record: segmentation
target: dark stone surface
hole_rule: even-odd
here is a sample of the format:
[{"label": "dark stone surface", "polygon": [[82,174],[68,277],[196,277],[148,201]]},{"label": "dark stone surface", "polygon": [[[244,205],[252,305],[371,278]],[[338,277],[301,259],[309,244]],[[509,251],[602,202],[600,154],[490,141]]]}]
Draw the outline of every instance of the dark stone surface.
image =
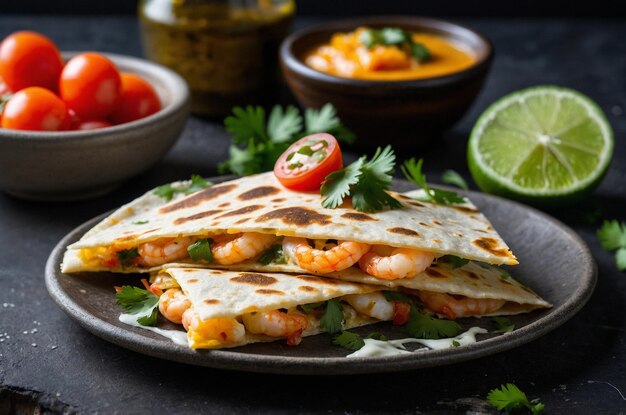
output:
[{"label": "dark stone surface", "polygon": [[[240,412],[275,413],[300,412],[358,413],[381,412],[411,413],[490,412],[483,400],[489,390],[506,382],[514,382],[532,398],[539,398],[552,413],[586,414],[591,413],[613,414],[626,413],[626,353],[624,311],[626,292],[626,275],[616,271],[612,254],[601,249],[594,233],[600,223],[585,221],[583,213],[600,210],[601,218],[626,220],[626,116],[626,26],[623,21],[500,20],[494,21],[463,21],[490,36],[497,49],[493,70],[477,103],[459,125],[425,153],[427,171],[434,182],[446,168],[453,168],[468,176],[464,158],[467,135],[479,113],[497,97],[524,86],[549,83],[573,87],[591,96],[606,112],[616,133],[615,159],[595,197],[572,209],[552,213],[573,227],[589,245],[597,259],[600,273],[596,291],[587,306],[575,317],[559,329],[523,347],[490,357],[456,365],[388,375],[313,378],[239,373],[186,366],[140,355],[98,339],[71,321],[48,297],[43,282],[44,265],[50,251],[60,238],[83,221],[132,199],[151,187],[164,182],[188,177],[192,173],[215,175],[216,164],[226,156],[228,140],[220,124],[191,118],[180,141],[160,164],[126,184],[106,198],[68,204],[38,204],[20,201],[0,193],[0,362],[0,414],[38,407],[44,412],[157,413]],[[134,18],[100,17],[20,17],[0,16],[0,37],[19,29],[30,28],[49,34],[64,50],[96,49],[132,55],[141,54]]]}]

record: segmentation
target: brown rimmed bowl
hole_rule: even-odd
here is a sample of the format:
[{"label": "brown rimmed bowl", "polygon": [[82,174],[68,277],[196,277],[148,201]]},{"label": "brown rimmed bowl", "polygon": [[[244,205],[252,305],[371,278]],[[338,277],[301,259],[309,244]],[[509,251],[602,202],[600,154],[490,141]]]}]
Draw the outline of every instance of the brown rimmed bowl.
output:
[{"label": "brown rimmed bowl", "polygon": [[[357,146],[366,149],[391,143],[396,148],[417,150],[426,143],[441,136],[444,131],[452,127],[466,112],[480,91],[493,59],[494,49],[490,41],[478,32],[454,23],[425,17],[389,16],[357,18],[322,24],[293,33],[281,45],[280,60],[283,73],[292,92],[302,106],[318,108],[328,102],[335,106],[342,121],[358,135]],[[435,34],[455,43],[462,45],[476,57],[476,62],[466,69],[447,75],[416,80],[384,81],[352,79],[331,75],[315,70],[304,63],[305,56],[316,47],[329,41],[334,33],[351,31],[361,26],[376,28],[389,27],[398,27],[409,31]]]},{"label": "brown rimmed bowl", "polygon": [[[17,197],[34,200],[55,201],[84,199],[100,196],[116,188],[121,182],[146,170],[160,160],[179,138],[188,117],[190,105],[190,94],[186,83],[179,75],[160,65],[138,58],[112,54],[103,54],[115,63],[121,72],[131,72],[143,77],[153,86],[159,97],[162,108],[157,113],[135,121],[96,130],[47,132],[0,129],[0,189]],[[66,61],[78,52],[63,52],[63,56]]]}]

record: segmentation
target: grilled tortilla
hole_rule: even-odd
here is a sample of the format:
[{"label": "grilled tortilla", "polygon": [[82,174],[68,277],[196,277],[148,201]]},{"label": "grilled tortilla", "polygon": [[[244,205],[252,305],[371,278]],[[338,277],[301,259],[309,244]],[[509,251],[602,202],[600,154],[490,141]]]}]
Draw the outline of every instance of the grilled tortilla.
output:
[{"label": "grilled tortilla", "polygon": [[252,232],[282,236],[294,236],[318,241],[343,240],[400,248],[409,248],[433,253],[437,256],[450,254],[463,258],[491,264],[517,264],[517,260],[486,218],[469,201],[465,204],[448,206],[416,201],[419,191],[408,194],[390,193],[403,204],[403,208],[372,213],[357,212],[347,202],[338,209],[326,209],[321,206],[320,194],[296,192],[284,188],[270,172],[219,184],[164,204],[164,200],[150,192],[113,213],[88,232],[77,242],[69,246],[62,265],[63,272],[109,270],[117,272],[151,271],[149,266],[136,263],[125,264],[116,260],[116,252],[133,249],[144,243],[166,238],[189,236],[204,238],[226,233]]},{"label": "grilled tortilla", "polygon": [[[287,334],[280,336],[268,336],[248,324],[246,319],[267,312],[273,312],[280,318],[294,313],[307,318],[306,327],[297,336],[310,336],[324,331],[320,326],[320,313],[303,311],[299,306],[359,295],[380,291],[381,287],[323,278],[310,275],[290,275],[279,273],[268,274],[193,268],[165,268],[157,278],[170,277],[175,280],[175,285],[162,279],[161,283],[169,288],[179,286],[191,302],[191,306],[201,322],[191,326],[187,334],[190,348],[212,348],[235,347],[251,343],[272,341],[286,338]],[[343,328],[347,329],[377,322],[378,320],[357,312],[348,303],[342,302],[344,321]],[[245,325],[245,332],[235,335],[234,326],[242,330]]]}]

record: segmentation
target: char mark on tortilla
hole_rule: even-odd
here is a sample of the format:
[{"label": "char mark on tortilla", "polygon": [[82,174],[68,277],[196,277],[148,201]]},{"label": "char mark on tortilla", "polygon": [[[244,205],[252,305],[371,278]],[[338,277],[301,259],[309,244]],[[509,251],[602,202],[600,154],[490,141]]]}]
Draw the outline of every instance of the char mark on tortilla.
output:
[{"label": "char mark on tortilla", "polygon": [[242,272],[236,277],[231,278],[230,281],[233,282],[248,284],[253,285],[264,286],[271,285],[277,282],[276,278],[262,274],[256,273],[248,273]]},{"label": "char mark on tortilla", "polygon": [[211,200],[230,192],[236,188],[238,184],[225,184],[222,185],[210,187],[193,194],[181,200],[166,205],[159,209],[159,212],[164,214],[176,211],[182,209],[187,209],[199,205],[204,202]]},{"label": "char mark on tortilla", "polygon": [[216,217],[217,219],[222,218],[243,215],[263,208],[263,206],[259,205],[250,205],[231,211],[227,212],[221,215]]},{"label": "char mark on tortilla", "polygon": [[209,210],[185,217],[178,218],[174,220],[174,224],[176,225],[180,225],[190,221],[193,221],[201,219],[212,216],[219,213],[223,212],[223,210],[219,209],[215,209],[217,210]]},{"label": "char mark on tortilla", "polygon": [[364,221],[378,221],[378,219],[374,218],[371,216],[363,213],[355,212],[347,212],[343,214],[342,213],[341,217],[349,220]]},{"label": "char mark on tortilla", "polygon": [[260,186],[253,189],[247,191],[239,195],[238,199],[245,201],[270,196],[278,193],[281,191],[277,188],[272,186]]},{"label": "char mark on tortilla", "polygon": [[388,232],[400,234],[408,236],[420,237],[419,233],[413,230],[401,227],[395,227],[387,229]]},{"label": "char mark on tortilla", "polygon": [[300,207],[290,207],[288,208],[283,208],[271,211],[257,218],[255,222],[265,222],[276,219],[281,219],[286,224],[301,226],[316,224],[323,225],[321,226],[332,224],[330,215],[321,214],[312,209]]},{"label": "char mark on tortilla", "polygon": [[492,238],[484,238],[486,237],[471,241],[474,245],[496,256],[507,257],[512,256],[509,250],[504,248],[500,248],[498,241]]}]

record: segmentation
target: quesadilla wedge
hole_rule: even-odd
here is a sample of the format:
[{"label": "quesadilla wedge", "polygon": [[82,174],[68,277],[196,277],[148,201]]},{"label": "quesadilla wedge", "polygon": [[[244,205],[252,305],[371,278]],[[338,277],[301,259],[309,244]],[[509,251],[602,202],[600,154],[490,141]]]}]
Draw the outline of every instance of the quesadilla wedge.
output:
[{"label": "quesadilla wedge", "polygon": [[182,324],[187,332],[188,345],[193,349],[236,347],[251,343],[286,339],[288,345],[296,346],[303,336],[308,336],[328,331],[331,324],[323,321],[328,300],[333,301],[333,331],[339,331],[393,318],[393,305],[385,300],[380,287],[335,280],[309,275],[291,275],[279,273],[268,274],[193,268],[165,268],[154,278],[150,290],[159,295],[159,310],[164,317],[177,324]]},{"label": "quesadilla wedge", "polygon": [[147,194],[110,215],[75,243],[68,247],[62,266],[63,272],[108,270],[116,272],[138,272],[155,270],[165,264],[176,262],[199,265],[228,266],[259,260],[269,248],[282,247],[287,261],[297,266],[299,272],[326,274],[357,268],[381,282],[414,277],[429,267],[437,257],[448,255],[490,264],[517,264],[517,260],[486,218],[469,202],[456,205],[441,205],[415,200],[419,192],[407,194],[389,193],[402,203],[402,208],[369,213],[355,211],[348,202],[336,209],[322,208],[320,194],[296,192],[284,188],[270,172],[219,184],[165,204],[155,195]]}]

